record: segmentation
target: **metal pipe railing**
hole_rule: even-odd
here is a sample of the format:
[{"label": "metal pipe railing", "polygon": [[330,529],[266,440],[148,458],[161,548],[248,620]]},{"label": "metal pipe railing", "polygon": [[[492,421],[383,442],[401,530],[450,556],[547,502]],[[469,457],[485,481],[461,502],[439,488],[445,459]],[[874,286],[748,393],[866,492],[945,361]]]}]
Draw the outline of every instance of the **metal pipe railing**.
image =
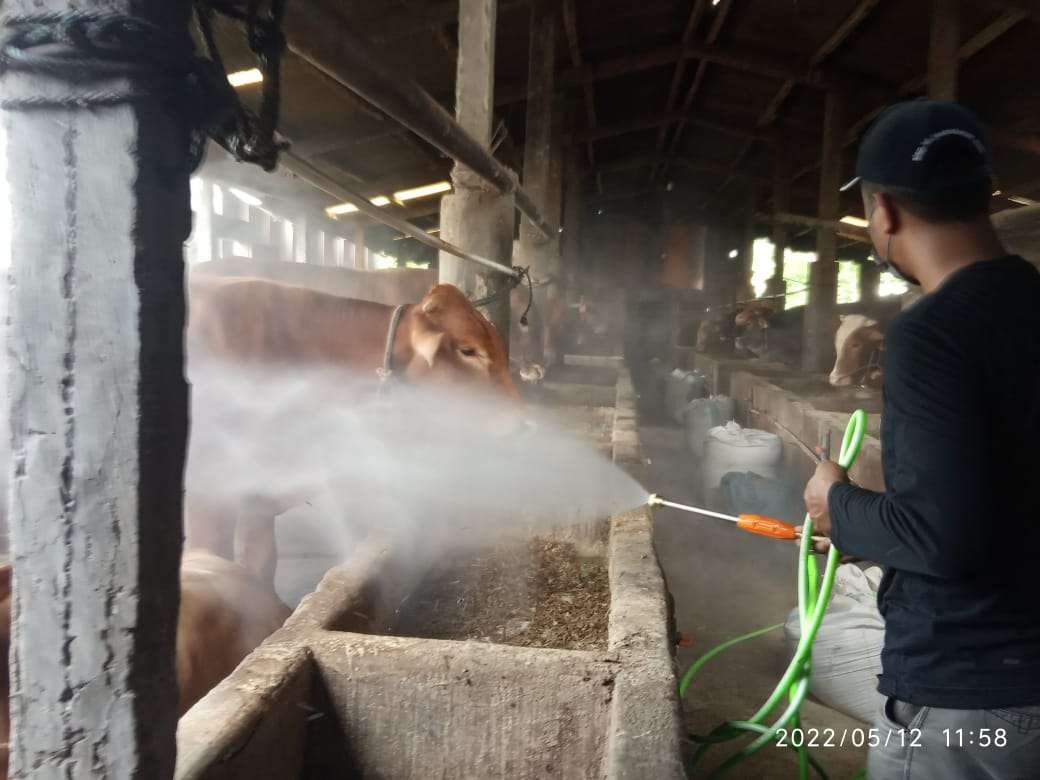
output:
[{"label": "metal pipe railing", "polygon": [[339,16],[317,3],[294,5],[286,15],[283,24],[289,50],[338,83],[349,89],[457,162],[468,167],[503,193],[513,195],[516,206],[545,237],[555,237],[559,231],[542,214],[528,193],[522,189],[515,173],[500,162],[474,138],[464,131],[447,111],[412,79],[389,68],[386,61],[364,41],[345,26]]},{"label": "metal pipe railing", "polygon": [[520,276],[516,269],[503,264],[463,250],[452,244],[427,233],[420,228],[395,215],[384,207],[377,207],[361,194],[335,181],[306,160],[290,152],[281,152],[279,165],[339,201],[351,203],[362,213],[432,248],[449,253],[460,258],[486,267],[510,276]]}]

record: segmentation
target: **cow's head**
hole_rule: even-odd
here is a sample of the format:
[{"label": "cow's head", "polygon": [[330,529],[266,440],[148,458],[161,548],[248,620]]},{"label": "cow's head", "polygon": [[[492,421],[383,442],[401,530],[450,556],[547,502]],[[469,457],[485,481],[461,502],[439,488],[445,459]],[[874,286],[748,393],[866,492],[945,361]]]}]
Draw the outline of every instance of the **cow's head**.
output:
[{"label": "cow's head", "polygon": [[835,338],[836,361],[829,378],[829,383],[834,386],[849,386],[868,383],[875,379],[870,370],[879,365],[879,355],[884,345],[884,335],[877,322],[862,315],[849,315],[841,317]]},{"label": "cow's head", "polygon": [[734,324],[737,334],[734,343],[739,352],[748,352],[760,357],[764,356],[768,340],[768,330],[776,312],[770,305],[762,303],[753,303],[741,309],[734,318]]},{"label": "cow's head", "polygon": [[724,352],[732,348],[734,335],[734,319],[731,311],[725,310],[719,310],[709,313],[707,317],[701,321],[698,327],[695,348],[699,352]]},{"label": "cow's head", "polygon": [[491,389],[512,398],[520,398],[509,372],[508,355],[502,339],[495,328],[472,304],[458,288],[447,284],[438,284],[429,291],[418,304],[411,308],[400,324],[399,337],[405,340],[409,357],[406,361],[405,373],[410,379],[447,381]]}]

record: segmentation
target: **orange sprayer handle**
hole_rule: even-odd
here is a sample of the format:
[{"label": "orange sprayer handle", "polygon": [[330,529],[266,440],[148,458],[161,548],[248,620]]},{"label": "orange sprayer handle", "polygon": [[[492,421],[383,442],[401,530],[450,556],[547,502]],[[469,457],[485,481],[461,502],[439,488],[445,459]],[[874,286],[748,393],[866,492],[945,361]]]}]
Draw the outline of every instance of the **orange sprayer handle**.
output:
[{"label": "orange sprayer handle", "polygon": [[794,526],[774,518],[751,514],[740,514],[738,518],[737,527],[747,532],[778,539],[793,540],[797,538]]}]

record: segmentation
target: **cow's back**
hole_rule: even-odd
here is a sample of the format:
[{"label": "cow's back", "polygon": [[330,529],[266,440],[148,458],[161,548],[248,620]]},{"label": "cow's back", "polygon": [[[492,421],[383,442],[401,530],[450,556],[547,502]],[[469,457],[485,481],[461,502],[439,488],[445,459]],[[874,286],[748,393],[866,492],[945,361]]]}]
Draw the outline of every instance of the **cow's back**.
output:
[{"label": "cow's back", "polygon": [[366,301],[352,300],[306,288],[251,278],[201,276],[190,280],[187,342],[190,359],[209,358],[258,364],[302,363],[356,367],[381,356],[385,337],[386,306]]},{"label": "cow's back", "polygon": [[387,305],[396,305],[418,302],[437,281],[437,271],[426,269],[410,269],[363,270],[301,263],[260,260],[237,257],[232,257],[190,266],[191,278],[212,277],[245,277],[265,280],[319,291],[340,297],[371,301]]}]

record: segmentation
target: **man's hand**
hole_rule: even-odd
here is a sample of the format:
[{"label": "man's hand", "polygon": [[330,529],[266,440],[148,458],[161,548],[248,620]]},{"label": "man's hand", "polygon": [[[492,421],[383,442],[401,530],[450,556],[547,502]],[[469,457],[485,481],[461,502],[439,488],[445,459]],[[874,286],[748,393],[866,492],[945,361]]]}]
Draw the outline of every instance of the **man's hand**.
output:
[{"label": "man's hand", "polygon": [[828,504],[828,496],[831,486],[836,483],[848,481],[847,472],[837,464],[830,461],[821,461],[818,465],[814,474],[807,485],[804,494],[804,499],[808,513],[813,522],[813,530],[814,536],[826,536],[830,534],[831,526]]}]

